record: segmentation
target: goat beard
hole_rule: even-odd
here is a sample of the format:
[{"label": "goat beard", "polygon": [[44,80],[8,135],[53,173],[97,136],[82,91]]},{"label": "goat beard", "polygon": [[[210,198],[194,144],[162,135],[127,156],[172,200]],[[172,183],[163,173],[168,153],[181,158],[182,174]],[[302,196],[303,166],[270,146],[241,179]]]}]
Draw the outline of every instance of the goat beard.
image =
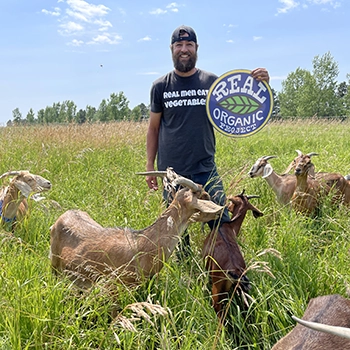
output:
[{"label": "goat beard", "polygon": [[175,69],[181,72],[185,73],[192,70],[195,66],[197,61],[197,53],[193,54],[187,53],[189,56],[190,57],[186,60],[181,61],[180,57],[182,53],[175,55],[173,52],[172,56]]}]

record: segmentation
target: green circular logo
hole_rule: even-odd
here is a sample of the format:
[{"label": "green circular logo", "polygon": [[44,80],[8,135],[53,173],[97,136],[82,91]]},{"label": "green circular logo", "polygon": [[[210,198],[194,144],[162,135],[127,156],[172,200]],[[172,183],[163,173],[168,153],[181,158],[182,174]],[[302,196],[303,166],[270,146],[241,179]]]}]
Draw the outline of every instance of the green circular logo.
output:
[{"label": "green circular logo", "polygon": [[219,77],[210,87],[206,101],[206,108],[208,116],[215,129],[227,136],[234,137],[244,137],[249,136],[261,130],[266,124],[272,114],[273,106],[273,97],[271,89],[267,82],[254,79],[251,75],[251,71],[247,70],[234,70],[226,73]]}]

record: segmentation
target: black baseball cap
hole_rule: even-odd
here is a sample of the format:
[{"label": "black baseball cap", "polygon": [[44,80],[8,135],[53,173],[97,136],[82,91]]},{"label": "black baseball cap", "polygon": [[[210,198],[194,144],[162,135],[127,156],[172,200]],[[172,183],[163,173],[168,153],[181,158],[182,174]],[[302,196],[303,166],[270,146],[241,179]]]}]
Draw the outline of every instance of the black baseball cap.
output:
[{"label": "black baseball cap", "polygon": [[[191,27],[183,25],[175,29],[172,35],[171,40],[171,44],[175,43],[176,42],[184,40],[188,41],[192,41],[196,43],[197,43],[197,39],[195,31]],[[186,32],[188,35],[189,36],[183,36]]]}]

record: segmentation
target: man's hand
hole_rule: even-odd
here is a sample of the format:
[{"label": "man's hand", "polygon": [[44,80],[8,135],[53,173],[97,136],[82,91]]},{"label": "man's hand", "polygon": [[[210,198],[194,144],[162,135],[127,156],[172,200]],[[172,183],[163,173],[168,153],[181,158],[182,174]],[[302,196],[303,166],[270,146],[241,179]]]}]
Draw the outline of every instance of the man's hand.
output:
[{"label": "man's hand", "polygon": [[253,77],[255,79],[259,81],[266,81],[268,84],[270,79],[268,71],[264,68],[257,68],[253,70],[252,70],[251,74]]},{"label": "man's hand", "polygon": [[158,188],[157,177],[153,176],[146,176],[146,181],[149,188],[153,190],[158,190]]}]

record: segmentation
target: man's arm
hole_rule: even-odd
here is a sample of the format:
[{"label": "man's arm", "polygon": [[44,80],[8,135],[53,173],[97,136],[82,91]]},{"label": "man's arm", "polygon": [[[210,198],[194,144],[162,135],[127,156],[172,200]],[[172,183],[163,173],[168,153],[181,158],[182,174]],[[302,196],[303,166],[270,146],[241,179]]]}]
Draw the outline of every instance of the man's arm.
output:
[{"label": "man's arm", "polygon": [[[158,113],[150,112],[149,124],[147,134],[146,144],[147,160],[146,167],[146,171],[155,171],[155,161],[157,153],[158,145],[158,137],[161,117],[162,113]],[[146,179],[149,188],[156,190],[158,189],[157,178],[153,176],[147,176]]]}]

